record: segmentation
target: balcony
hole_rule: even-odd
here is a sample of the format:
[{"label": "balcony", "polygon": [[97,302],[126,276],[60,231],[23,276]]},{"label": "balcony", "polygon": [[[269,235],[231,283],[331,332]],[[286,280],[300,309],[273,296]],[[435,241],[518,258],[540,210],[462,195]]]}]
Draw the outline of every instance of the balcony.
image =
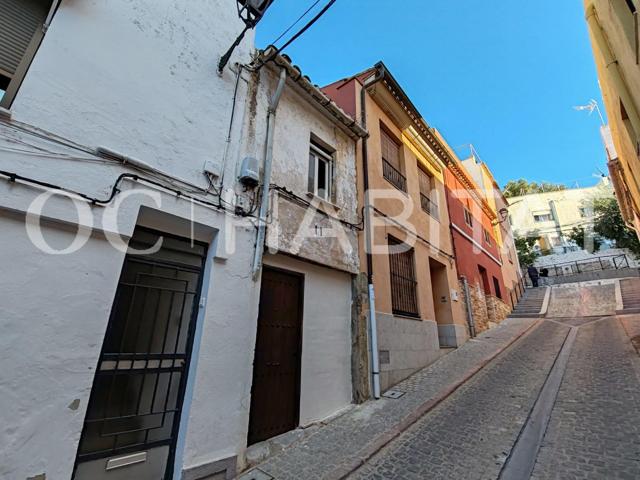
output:
[{"label": "balcony", "polygon": [[398,170],[387,161],[384,159],[382,159],[383,167],[383,175],[385,179],[393,185],[399,190],[405,192],[407,191],[406,184],[406,177]]},{"label": "balcony", "polygon": [[421,206],[424,211],[437,220],[439,220],[438,205],[430,199],[427,195],[421,193],[420,198]]}]

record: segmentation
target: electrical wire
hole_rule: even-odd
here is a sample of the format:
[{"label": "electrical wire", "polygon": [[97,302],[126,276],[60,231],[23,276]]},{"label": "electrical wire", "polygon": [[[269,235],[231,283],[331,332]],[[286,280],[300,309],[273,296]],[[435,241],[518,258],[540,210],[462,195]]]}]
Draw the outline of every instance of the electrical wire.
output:
[{"label": "electrical wire", "polygon": [[219,210],[232,213],[239,216],[258,218],[253,215],[239,212],[235,209],[231,211],[228,209],[220,206],[213,202],[199,198],[186,194],[182,191],[168,186],[153,179],[146,178],[137,174],[129,173],[124,173],[119,176],[111,188],[110,194],[104,198],[93,197],[87,194],[71,189],[17,174],[18,173],[0,170],[0,175],[6,177],[9,182],[13,183],[17,181],[47,189],[78,197],[94,205],[104,206],[110,204],[113,200],[121,191],[119,187],[122,182],[127,179],[147,184],[169,191],[178,197],[193,201],[199,204]]},{"label": "electrical wire", "polygon": [[254,70],[258,70],[264,65],[268,62],[273,60],[277,55],[290,45],[308,30],[312,26],[334,5],[337,0],[330,0],[309,22],[286,42],[281,47],[275,48],[273,52],[269,56],[269,57],[255,66]]},{"label": "electrical wire", "polygon": [[307,8],[305,12],[300,15],[294,23],[293,23],[276,38],[271,44],[274,45],[286,35],[291,29],[311,11],[314,7],[320,3],[320,0],[315,0],[310,7]]},{"label": "electrical wire", "polygon": [[[271,184],[270,187],[274,190],[283,194],[285,198],[306,208],[315,207],[312,203],[296,194],[292,191],[276,184]],[[363,230],[363,220],[357,224],[353,223],[330,214],[320,209],[315,210],[328,218],[332,219],[355,230]]]}]

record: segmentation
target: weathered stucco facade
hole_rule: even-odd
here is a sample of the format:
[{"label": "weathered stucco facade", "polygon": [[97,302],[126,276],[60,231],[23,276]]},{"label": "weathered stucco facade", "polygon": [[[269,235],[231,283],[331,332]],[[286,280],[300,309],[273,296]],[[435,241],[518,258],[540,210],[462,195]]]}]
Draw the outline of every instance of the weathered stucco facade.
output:
[{"label": "weathered stucco facade", "polygon": [[[348,113],[362,118],[361,93],[365,87],[366,124],[369,135],[367,142],[367,171],[372,210],[372,262],[377,324],[377,336],[380,364],[380,383],[383,391],[439,357],[441,346],[460,346],[468,337],[463,308],[458,299],[458,288],[448,227],[448,216],[443,179],[444,167],[424,129],[425,124],[402,96],[403,92],[381,63],[375,68],[322,89]],[[395,295],[392,279],[395,275],[388,246],[391,241],[399,241],[410,247],[411,262],[415,269],[415,309],[411,312],[399,312],[397,292],[402,288],[396,285]],[[397,144],[399,163],[396,174],[386,163],[383,141]],[[358,148],[358,171],[359,205],[365,205],[363,151]],[[364,232],[359,237],[361,270],[366,272],[366,240]],[[383,71],[385,78],[374,84],[364,84]],[[425,175],[429,180],[428,188],[421,184],[419,175]]]},{"label": "weathered stucco facade", "polygon": [[[4,171],[0,185],[0,234],[4,267],[16,275],[4,278],[0,325],[4,333],[0,342],[5,369],[0,381],[2,412],[0,478],[71,478],[96,372],[112,309],[124,263],[129,257],[126,247],[135,230],[145,226],[163,234],[202,242],[206,251],[191,336],[193,344],[184,373],[183,401],[168,459],[174,478],[198,479],[218,475],[235,476],[247,445],[260,284],[251,278],[254,249],[256,192],[237,183],[243,158],[250,155],[264,161],[266,93],[274,87],[265,68],[263,83],[237,64],[251,62],[252,34],[247,35],[220,76],[215,63],[245,26],[238,18],[235,1],[191,2],[158,8],[157,2],[116,0],[107,3],[62,1],[9,111],[0,117],[0,170]],[[312,423],[340,410],[351,401],[350,356],[351,274],[358,271],[357,250],[341,255],[304,242],[299,253],[315,265],[272,254],[266,263],[306,272],[308,292],[325,291],[332,299],[326,320],[319,315],[324,305],[316,295],[305,297],[306,332],[303,344],[300,424]],[[348,222],[358,223],[355,198],[355,140],[288,86],[277,123],[279,143],[275,151],[274,183],[298,190],[297,179],[286,170],[308,161],[308,137],[298,146],[293,139],[305,128],[332,143],[340,154],[338,199],[343,204],[339,215]],[[63,250],[73,245],[76,230],[87,235],[84,245],[68,254],[51,254],[36,245],[27,225],[37,224],[49,250]],[[44,183],[60,187],[50,195],[39,218],[27,214],[35,199],[49,189]],[[280,203],[280,213],[286,216],[295,210]],[[355,248],[355,233],[346,234]],[[298,173],[305,179],[306,167]]]},{"label": "weathered stucco facade", "polygon": [[637,20],[639,4],[637,0],[584,0],[585,11],[594,53],[595,61],[610,128],[603,128],[603,136],[607,152],[611,176],[623,217],[630,227],[640,233],[640,162],[638,158],[638,147],[640,140],[640,81],[639,50]]}]

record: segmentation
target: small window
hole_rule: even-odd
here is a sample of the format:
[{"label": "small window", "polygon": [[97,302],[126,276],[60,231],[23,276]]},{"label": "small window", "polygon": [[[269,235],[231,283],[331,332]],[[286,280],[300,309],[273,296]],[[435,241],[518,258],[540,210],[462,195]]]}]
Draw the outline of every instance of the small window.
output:
[{"label": "small window", "polygon": [[9,108],[13,99],[39,44],[44,34],[44,26],[51,4],[51,0],[1,0],[0,5],[0,107]]},{"label": "small window", "polygon": [[488,230],[487,229],[483,229],[484,237],[485,242],[489,245],[493,244],[492,243],[491,240],[491,236]]},{"label": "small window", "polygon": [[493,279],[494,288],[496,296],[500,299],[502,299],[502,295],[499,281],[496,277],[492,277]]},{"label": "small window", "polygon": [[534,221],[539,223],[542,222],[553,221],[553,215],[550,213],[542,213],[538,214],[534,214]]},{"label": "small window", "polygon": [[381,126],[381,146],[383,173],[383,177],[395,187],[403,192],[407,192],[406,182],[406,178],[403,172],[401,154],[401,145]]},{"label": "small window", "polygon": [[469,227],[473,227],[473,218],[470,211],[466,208],[464,208],[464,218],[465,222]]},{"label": "small window", "polygon": [[322,199],[328,201],[332,201],[333,189],[333,156],[324,148],[312,141],[310,149],[309,160],[309,182],[308,186],[309,192]]},{"label": "small window", "polygon": [[421,168],[418,168],[418,174],[420,193],[420,201],[422,209],[431,216],[437,219],[439,218],[438,211],[438,205],[436,200],[437,196],[437,191],[435,188],[435,184],[433,176],[428,173]]},{"label": "small window", "polygon": [[389,236],[388,240],[389,250],[390,279],[391,285],[392,309],[394,314],[413,317],[419,317],[417,290],[417,284],[414,254],[414,250],[396,238]]}]

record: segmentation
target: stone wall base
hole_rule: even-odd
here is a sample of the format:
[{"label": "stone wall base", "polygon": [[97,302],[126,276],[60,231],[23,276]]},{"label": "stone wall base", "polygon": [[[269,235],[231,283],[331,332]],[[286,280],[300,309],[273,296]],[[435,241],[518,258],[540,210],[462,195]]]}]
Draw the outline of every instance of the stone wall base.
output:
[{"label": "stone wall base", "polygon": [[[469,291],[471,308],[475,326],[476,334],[480,333],[502,322],[508,316],[511,311],[511,307],[493,295],[485,295],[484,291],[479,284],[469,284]],[[460,280],[460,290],[465,311],[468,319],[469,315],[467,309],[467,302],[465,296],[465,291],[462,280]]]}]

